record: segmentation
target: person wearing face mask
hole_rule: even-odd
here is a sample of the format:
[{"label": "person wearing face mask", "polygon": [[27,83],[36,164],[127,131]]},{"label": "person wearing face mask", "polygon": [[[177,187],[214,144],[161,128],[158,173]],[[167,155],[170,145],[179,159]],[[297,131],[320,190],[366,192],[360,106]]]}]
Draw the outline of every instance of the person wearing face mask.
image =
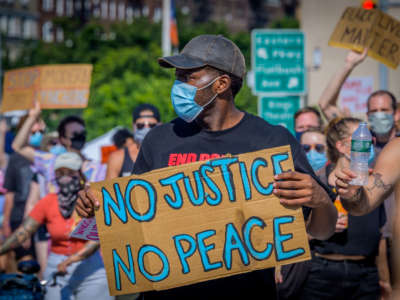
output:
[{"label": "person wearing face mask", "polygon": [[[3,224],[3,234],[7,237],[20,226],[24,218],[34,204],[39,198],[39,187],[36,174],[32,169],[32,163],[19,153],[13,153],[10,157],[5,173],[4,187],[7,191],[5,195],[5,200]],[[40,118],[36,118],[27,132],[25,147],[30,149],[31,151],[35,151],[39,149],[45,129],[45,123]],[[34,253],[33,240],[29,239],[22,246],[14,248],[15,258],[17,262],[34,258]],[[19,130],[26,125],[30,116],[26,116],[21,119],[16,129]]]},{"label": "person wearing face mask", "polygon": [[61,299],[66,300],[70,299],[81,300],[92,298],[99,300],[113,299],[109,294],[104,266],[99,251],[99,242],[85,241],[69,237],[70,233],[80,219],[74,211],[78,192],[83,186],[85,182],[84,176],[80,170],[83,163],[82,158],[76,153],[68,152],[58,156],[55,162],[55,180],[59,188],[58,192],[49,194],[40,200],[25,219],[23,223],[0,247],[0,254],[3,254],[20,245],[37,231],[41,224],[45,224],[50,234],[51,244],[47,267],[44,273],[44,278],[50,281],[54,272],[58,272],[64,276],[58,276],[56,285],[47,285],[45,299],[54,300]]},{"label": "person wearing face mask", "polygon": [[321,169],[325,166],[327,162],[326,147],[327,147],[326,142],[326,138],[324,134],[320,130],[316,129],[309,129],[302,133],[300,142],[303,148],[306,153],[307,158],[311,166],[315,172]]},{"label": "person wearing face mask", "polygon": [[[313,256],[307,278],[297,299],[379,299],[381,290],[380,285],[390,291],[390,281],[388,277],[388,265],[386,252],[382,250],[381,245],[384,241],[380,231],[386,221],[385,211],[383,204],[365,216],[353,216],[340,211],[336,227],[336,232],[330,239],[323,241],[312,239],[310,243]],[[336,170],[340,169],[349,164],[351,145],[351,136],[358,126],[360,119],[348,117],[334,119],[329,124],[326,131],[327,151],[330,163],[316,174],[335,192]],[[338,197],[335,201],[340,201]]]},{"label": "person wearing face mask", "polygon": [[[21,155],[33,163],[34,169],[45,178],[45,183],[43,187],[41,185],[41,194],[55,193],[58,189],[55,179],[54,166],[57,155],[52,151],[48,152],[34,149],[24,146],[24,142],[28,139],[29,130],[40,116],[41,112],[40,106],[37,101],[34,107],[29,111],[29,116],[24,124],[19,131],[12,144],[13,149]],[[74,152],[80,155],[83,159],[82,171],[88,182],[92,182],[104,180],[106,170],[106,166],[96,161],[85,160],[81,152],[86,142],[86,136],[85,123],[82,118],[72,115],[66,117],[60,121],[57,131],[59,143],[69,152]],[[64,149],[56,152],[60,153],[64,152]]]},{"label": "person wearing face mask", "polygon": [[[383,147],[396,136],[396,128],[395,123],[399,121],[400,114],[396,114],[396,99],[390,91],[384,90],[379,90],[372,93],[367,100],[367,117],[373,137],[374,145],[373,152],[374,159],[371,165],[373,167],[375,161]],[[349,51],[346,57],[344,65],[337,71],[324,90],[318,102],[322,112],[328,121],[340,116],[346,116],[350,115],[350,110],[339,110],[338,101],[341,89],[346,80],[353,70],[365,60],[368,54],[368,49],[364,49],[363,52]],[[393,220],[394,218],[393,213],[395,210],[395,198],[392,192],[384,202],[385,208],[387,215],[387,222],[383,229],[383,236],[387,238],[388,252],[391,253]]]},{"label": "person wearing face mask", "polygon": [[132,174],[134,163],[137,157],[141,144],[148,133],[156,126],[160,124],[160,115],[159,111],[155,106],[145,103],[147,104],[141,104],[136,107],[133,112],[133,131],[134,143],[130,143],[125,147],[112,153],[109,158],[107,165],[106,179],[110,179],[118,177],[128,176]]},{"label": "person wearing face mask", "polygon": [[[151,130],[143,141],[132,173],[140,174],[161,168],[221,157],[230,154],[235,155],[290,144],[294,165],[294,171],[276,175],[274,183],[274,194],[280,198],[281,203],[290,206],[302,206],[306,217],[308,216],[307,229],[310,234],[321,239],[328,238],[334,231],[337,214],[327,191],[314,174],[300,145],[287,129],[281,126],[274,126],[260,118],[238,109],[235,105],[235,97],[242,87],[246,72],[245,59],[239,48],[230,40],[220,35],[201,35],[191,39],[178,55],[159,58],[160,67],[175,68],[176,79],[171,88],[171,101],[178,118]],[[274,299],[276,291],[273,269],[266,269],[171,289],[163,291],[152,291],[144,294],[144,299],[247,299],[250,291],[253,299]],[[76,208],[82,217],[91,217],[98,202],[88,188],[80,192]],[[297,186],[289,191],[288,186]]]},{"label": "person wearing face mask", "polygon": [[322,130],[323,121],[322,120],[321,115],[319,111],[313,107],[308,106],[300,109],[296,112],[294,116],[295,124],[295,135],[297,140],[300,141],[302,133],[306,131],[306,130],[313,129]]}]

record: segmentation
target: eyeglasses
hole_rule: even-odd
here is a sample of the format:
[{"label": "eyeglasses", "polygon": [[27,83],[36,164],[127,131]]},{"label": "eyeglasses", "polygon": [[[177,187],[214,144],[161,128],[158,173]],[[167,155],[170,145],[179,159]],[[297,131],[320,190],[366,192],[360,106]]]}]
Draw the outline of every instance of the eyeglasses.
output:
[{"label": "eyeglasses", "polygon": [[157,124],[158,123],[137,123],[135,124],[137,128],[138,130],[139,128],[139,130],[144,128],[145,126],[150,128],[154,128]]},{"label": "eyeglasses", "polygon": [[307,144],[302,144],[302,146],[305,152],[307,153],[311,150],[314,149],[319,153],[324,153],[325,151],[325,145],[321,144],[315,144],[311,145]]}]

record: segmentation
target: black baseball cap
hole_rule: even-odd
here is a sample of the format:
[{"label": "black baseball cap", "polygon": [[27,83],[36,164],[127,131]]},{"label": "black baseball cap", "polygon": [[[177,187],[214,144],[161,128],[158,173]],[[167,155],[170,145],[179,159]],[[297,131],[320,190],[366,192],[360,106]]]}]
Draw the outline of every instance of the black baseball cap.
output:
[{"label": "black baseball cap", "polygon": [[199,35],[188,42],[178,55],[164,57],[157,59],[161,67],[169,68],[192,69],[210,66],[234,75],[240,78],[244,78],[246,71],[245,60],[243,55],[239,48],[230,40],[220,35]]}]

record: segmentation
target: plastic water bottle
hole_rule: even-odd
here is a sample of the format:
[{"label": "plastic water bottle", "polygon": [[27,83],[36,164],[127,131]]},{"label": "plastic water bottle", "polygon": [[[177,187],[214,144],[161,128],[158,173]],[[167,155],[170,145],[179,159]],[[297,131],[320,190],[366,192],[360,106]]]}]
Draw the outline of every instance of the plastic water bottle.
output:
[{"label": "plastic water bottle", "polygon": [[362,186],[368,184],[368,161],[370,153],[370,149],[372,144],[372,137],[366,122],[361,122],[355,132],[353,133],[351,143],[351,153],[350,168],[354,173],[358,176],[349,183],[352,185],[357,185]]}]

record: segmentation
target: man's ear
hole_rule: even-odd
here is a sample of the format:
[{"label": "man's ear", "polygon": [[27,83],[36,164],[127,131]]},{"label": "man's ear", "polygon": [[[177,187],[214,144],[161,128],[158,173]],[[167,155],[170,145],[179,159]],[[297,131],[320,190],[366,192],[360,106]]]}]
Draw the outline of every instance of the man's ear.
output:
[{"label": "man's ear", "polygon": [[223,94],[225,92],[230,88],[231,84],[231,78],[227,75],[221,75],[219,79],[216,82],[215,92],[219,94]]}]

